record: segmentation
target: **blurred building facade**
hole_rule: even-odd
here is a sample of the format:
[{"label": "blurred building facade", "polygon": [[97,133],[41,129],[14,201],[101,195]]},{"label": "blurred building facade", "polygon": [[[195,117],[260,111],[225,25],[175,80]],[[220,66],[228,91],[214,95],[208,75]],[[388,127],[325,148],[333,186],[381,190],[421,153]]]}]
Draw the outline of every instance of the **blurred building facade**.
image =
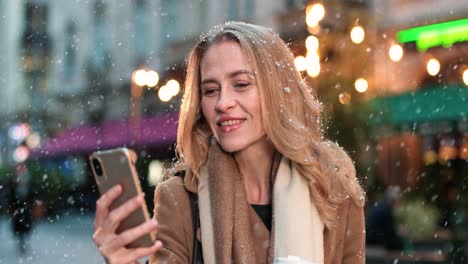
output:
[{"label": "blurred building facade", "polygon": [[[163,161],[172,158],[177,124],[177,113],[180,96],[176,96],[166,102],[158,98],[158,91],[172,79],[183,83],[185,56],[198,39],[201,32],[229,20],[243,20],[267,26],[281,32],[291,40],[296,34],[305,35],[306,31],[301,19],[306,4],[304,0],[267,1],[229,0],[176,1],[170,0],[127,0],[123,1],[101,0],[20,0],[16,1],[0,0],[0,83],[3,87],[0,91],[0,187],[12,174],[10,167],[25,160],[33,176],[36,202],[33,210],[38,217],[54,213],[63,208],[78,208],[81,212],[92,211],[98,194],[86,160],[89,154],[98,149],[126,146],[137,149],[140,158],[136,168],[142,177],[142,188],[148,195],[147,203],[151,208],[153,187],[161,178]],[[138,69],[155,70],[159,75],[159,82],[155,88],[141,87],[141,95],[136,99],[131,91],[139,86],[133,77]],[[139,122],[134,122],[133,111],[138,111]],[[138,145],[133,137],[133,130],[138,130]],[[136,108],[133,99],[140,100]],[[5,207],[0,202],[0,209]]]},{"label": "blurred building facade", "polygon": [[[152,69],[160,74],[162,82],[172,78],[182,82],[184,58],[202,31],[207,30],[212,26],[228,20],[246,20],[272,27],[278,27],[277,15],[290,9],[302,9],[306,1],[235,1],[231,0],[219,1],[212,0],[195,2],[191,1],[147,0],[129,0],[116,2],[108,0],[76,1],[40,0],[10,1],[1,0],[0,5],[0,26],[4,41],[0,45],[0,80],[5,88],[1,90],[0,117],[2,124],[2,144],[9,148],[3,155],[3,160],[11,162],[11,154],[17,142],[9,143],[8,132],[13,125],[22,123],[27,124],[31,131],[39,134],[43,142],[64,130],[85,124],[101,124],[107,120],[126,119],[130,111],[130,92],[132,72],[140,68]],[[153,115],[160,112],[177,110],[177,102],[160,102],[154,92],[144,89],[141,106],[143,115]]]}]

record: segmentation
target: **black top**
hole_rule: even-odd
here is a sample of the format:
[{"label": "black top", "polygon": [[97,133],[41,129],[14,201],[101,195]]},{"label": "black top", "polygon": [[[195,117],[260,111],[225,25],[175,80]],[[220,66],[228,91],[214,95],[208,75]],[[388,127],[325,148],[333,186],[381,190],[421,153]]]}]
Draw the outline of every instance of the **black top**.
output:
[{"label": "black top", "polygon": [[262,205],[252,204],[251,205],[263,222],[269,231],[271,232],[272,218],[272,208],[271,204]]}]

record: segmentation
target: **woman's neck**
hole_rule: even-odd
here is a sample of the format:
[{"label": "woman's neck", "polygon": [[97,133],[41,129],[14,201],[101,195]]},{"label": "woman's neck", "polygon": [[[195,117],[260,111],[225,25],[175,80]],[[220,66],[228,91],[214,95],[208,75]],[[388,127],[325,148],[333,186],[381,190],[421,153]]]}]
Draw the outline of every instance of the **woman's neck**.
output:
[{"label": "woman's neck", "polygon": [[271,142],[267,140],[263,141],[249,147],[248,148],[234,154],[234,156],[240,172],[243,177],[243,183],[247,195],[247,199],[250,204],[269,204],[271,201],[271,190],[272,186],[270,176],[275,151]]}]

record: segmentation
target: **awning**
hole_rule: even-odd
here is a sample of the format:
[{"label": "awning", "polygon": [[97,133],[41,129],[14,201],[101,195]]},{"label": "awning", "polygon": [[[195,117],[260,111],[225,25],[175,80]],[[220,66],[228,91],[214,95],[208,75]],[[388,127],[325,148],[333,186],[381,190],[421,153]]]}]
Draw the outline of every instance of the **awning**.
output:
[{"label": "awning", "polygon": [[63,131],[55,137],[49,140],[40,148],[32,153],[33,157],[43,158],[52,157],[58,157],[68,155],[78,155],[89,154],[97,150],[128,146],[136,148],[167,148],[175,142],[177,132],[178,112],[174,112],[152,117],[148,117],[142,118],[139,124],[140,129],[134,133],[130,133],[133,124],[128,120],[106,121],[102,125],[98,126],[85,125]]},{"label": "awning", "polygon": [[374,125],[387,124],[399,125],[407,123],[416,123],[440,121],[455,121],[466,120],[468,117],[468,87],[457,86],[441,87],[437,87],[430,89],[421,90],[402,95],[375,99],[370,102],[371,113],[368,119],[370,124]]}]

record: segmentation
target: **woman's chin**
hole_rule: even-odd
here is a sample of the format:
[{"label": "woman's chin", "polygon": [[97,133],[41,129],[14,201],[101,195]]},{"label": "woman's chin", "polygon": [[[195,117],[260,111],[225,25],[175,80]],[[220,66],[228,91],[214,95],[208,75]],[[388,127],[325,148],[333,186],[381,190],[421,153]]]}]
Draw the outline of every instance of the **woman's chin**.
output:
[{"label": "woman's chin", "polygon": [[224,151],[228,153],[232,153],[237,152],[243,149],[244,148],[241,144],[230,142],[219,142],[219,144],[223,150]]}]

